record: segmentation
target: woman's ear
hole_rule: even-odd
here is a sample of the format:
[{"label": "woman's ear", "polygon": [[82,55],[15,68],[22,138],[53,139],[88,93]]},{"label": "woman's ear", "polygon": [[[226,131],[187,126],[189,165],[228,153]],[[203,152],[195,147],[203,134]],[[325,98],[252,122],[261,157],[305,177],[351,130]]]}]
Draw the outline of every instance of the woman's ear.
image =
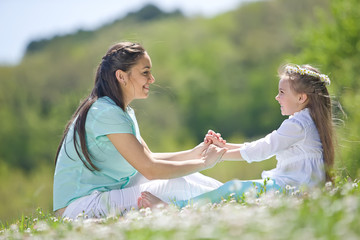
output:
[{"label": "woman's ear", "polygon": [[126,73],[123,71],[119,69],[118,70],[117,69],[115,73],[116,79],[120,82],[118,83],[125,85],[126,87],[126,78],[125,80]]},{"label": "woman's ear", "polygon": [[302,104],[306,103],[308,99],[308,98],[307,94],[303,93],[302,93],[300,94],[299,95],[299,103]]}]

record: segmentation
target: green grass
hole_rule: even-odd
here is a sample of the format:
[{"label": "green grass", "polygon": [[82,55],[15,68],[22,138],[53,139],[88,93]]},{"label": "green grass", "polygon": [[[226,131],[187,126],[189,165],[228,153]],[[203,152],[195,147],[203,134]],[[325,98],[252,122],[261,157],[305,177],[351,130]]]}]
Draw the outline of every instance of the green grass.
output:
[{"label": "green grass", "polygon": [[16,168],[10,167],[0,161],[0,226],[14,221],[23,215],[30,215],[37,207],[41,207],[45,211],[50,211],[52,207],[52,197],[53,177],[54,171],[53,167],[44,165],[31,172],[26,173]]},{"label": "green grass", "polygon": [[77,220],[61,219],[56,218],[50,213],[46,213],[39,209],[30,216],[24,216],[15,222],[6,226],[1,225],[0,239],[151,239],[307,239],[360,239],[360,185],[357,180],[353,181],[344,179],[333,184],[328,184],[323,188],[310,191],[294,191],[288,188],[288,193],[268,192],[257,196],[253,191],[249,191],[245,196],[237,201],[233,199],[228,199],[219,204],[195,205],[186,207],[180,210],[172,206],[153,209],[130,210],[125,216],[114,216],[102,219],[89,219],[85,216],[80,216]]}]

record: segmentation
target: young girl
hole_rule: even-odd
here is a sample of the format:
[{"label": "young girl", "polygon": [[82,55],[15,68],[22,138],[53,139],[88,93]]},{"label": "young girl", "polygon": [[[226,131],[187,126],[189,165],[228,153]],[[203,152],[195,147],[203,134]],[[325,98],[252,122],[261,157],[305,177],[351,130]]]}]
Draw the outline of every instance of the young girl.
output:
[{"label": "young girl", "polygon": [[[229,149],[223,156],[223,160],[244,160],[250,163],[267,159],[275,155],[278,161],[275,169],[268,171],[263,171],[262,178],[270,179],[266,185],[267,190],[272,189],[281,189],[288,185],[296,187],[305,186],[311,187],[319,185],[330,179],[329,171],[333,165],[334,159],[333,132],[331,100],[326,86],[330,84],[330,78],[309,65],[300,66],[287,64],[279,69],[279,88],[278,95],[274,98],[280,103],[281,115],[291,116],[283,122],[279,128],[261,139],[249,143],[239,144],[226,143],[220,135],[210,130],[204,139],[204,143],[211,143]],[[217,202],[234,192],[240,196],[254,184],[261,187],[264,181],[260,180],[244,181],[235,180],[226,183],[217,189],[191,199],[190,202],[195,202],[205,199]],[[143,192],[138,204],[143,207],[150,207],[162,201],[148,192]],[[174,203],[182,208],[188,201],[178,201]]]},{"label": "young girl", "polygon": [[133,207],[137,207],[137,200],[141,192],[147,190],[163,196],[174,196],[178,199],[187,199],[217,188],[222,183],[196,172],[214,166],[221,157],[225,150],[213,145],[203,143],[190,150],[172,153],[152,153],[141,136],[134,112],[129,105],[134,99],[145,99],[149,96],[150,86],[155,80],[151,72],[152,65],[150,57],[141,45],[127,42],[122,42],[111,47],[101,61],[97,70],[94,87],[90,94],[80,105],[67,125],[56,155],[56,165],[54,177],[53,208],[59,216],[73,218],[82,213],[92,217],[106,216],[110,214],[120,214]]}]

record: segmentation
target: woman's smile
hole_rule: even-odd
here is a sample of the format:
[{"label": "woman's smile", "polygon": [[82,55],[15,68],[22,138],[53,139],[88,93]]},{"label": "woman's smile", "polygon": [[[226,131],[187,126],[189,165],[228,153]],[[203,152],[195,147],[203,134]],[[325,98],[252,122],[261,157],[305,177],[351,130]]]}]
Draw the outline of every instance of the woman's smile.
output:
[{"label": "woman's smile", "polygon": [[149,85],[145,85],[143,88],[147,91],[150,91],[150,86]]},{"label": "woman's smile", "polygon": [[151,72],[151,66],[152,68],[151,59],[146,52],[143,57],[139,59],[137,64],[135,64],[127,76],[127,80],[129,83],[123,88],[124,92],[126,105],[130,103],[133,99],[144,99],[148,97],[150,90],[150,85],[155,82],[155,78],[153,76]]}]

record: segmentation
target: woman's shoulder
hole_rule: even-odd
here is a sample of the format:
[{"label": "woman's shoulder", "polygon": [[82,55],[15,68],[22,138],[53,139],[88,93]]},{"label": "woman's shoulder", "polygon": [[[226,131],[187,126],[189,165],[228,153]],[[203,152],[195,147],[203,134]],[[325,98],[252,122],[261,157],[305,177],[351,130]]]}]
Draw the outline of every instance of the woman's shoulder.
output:
[{"label": "woman's shoulder", "polygon": [[98,99],[93,103],[90,109],[90,111],[100,112],[109,111],[114,111],[124,113],[123,109],[116,104],[112,99],[106,96]]},{"label": "woman's shoulder", "polygon": [[114,108],[118,108],[122,109],[121,108],[117,106],[115,102],[110,98],[106,96],[98,98],[94,103],[93,102],[92,108],[97,108],[101,106],[101,107]]},{"label": "woman's shoulder", "polygon": [[116,104],[111,98],[107,97],[101,97],[94,102],[91,107],[90,107],[88,116],[95,119],[102,118],[127,118],[126,114],[122,108],[117,105]]}]

